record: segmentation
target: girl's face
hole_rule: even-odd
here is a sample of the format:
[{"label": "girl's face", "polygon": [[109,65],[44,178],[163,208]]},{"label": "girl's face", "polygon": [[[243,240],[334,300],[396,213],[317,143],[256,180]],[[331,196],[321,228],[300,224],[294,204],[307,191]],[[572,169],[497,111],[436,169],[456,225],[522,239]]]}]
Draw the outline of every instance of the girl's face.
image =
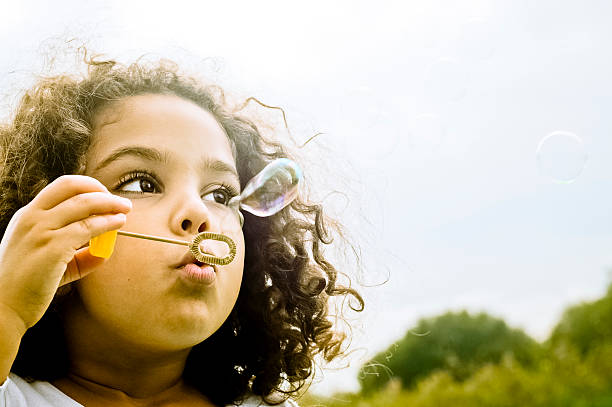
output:
[{"label": "girl's face", "polygon": [[[182,267],[189,252],[188,247],[122,236],[118,236],[113,255],[92,273],[77,282],[81,318],[96,332],[111,332],[116,340],[156,349],[183,349],[201,342],[217,330],[230,314],[239,293],[244,265],[244,240],[238,217],[224,204],[241,190],[230,143],[224,131],[210,113],[191,102],[175,96],[161,95],[138,95],[116,102],[95,117],[93,142],[86,156],[87,164],[85,174],[101,181],[111,193],[132,199],[133,207],[122,230],[190,241],[198,232],[207,231],[225,234],[236,242],[237,253],[233,261],[225,266],[217,266],[213,282],[203,282],[190,277]],[[224,243],[213,241],[205,250],[223,258],[229,251]]]}]

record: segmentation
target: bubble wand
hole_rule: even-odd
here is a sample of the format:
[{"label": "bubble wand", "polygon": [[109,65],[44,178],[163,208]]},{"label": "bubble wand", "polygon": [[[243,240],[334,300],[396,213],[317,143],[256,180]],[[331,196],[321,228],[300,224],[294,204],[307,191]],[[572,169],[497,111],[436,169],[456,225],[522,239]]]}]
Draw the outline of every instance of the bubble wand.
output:
[{"label": "bubble wand", "polygon": [[[303,177],[301,170],[295,162],[285,158],[281,158],[270,163],[247,183],[242,193],[229,201],[228,207],[236,211],[242,228],[245,219],[239,209],[243,209],[259,217],[265,217],[273,215],[291,203],[297,196],[299,185]],[[236,252],[236,245],[231,238],[222,234],[210,232],[202,232],[196,235],[191,242],[131,232],[118,230],[107,232],[91,239],[89,243],[89,253],[96,257],[109,258],[113,251],[117,235],[125,236],[188,246],[195,258],[203,263],[218,265],[227,265],[234,259]],[[217,240],[227,244],[229,248],[229,254],[221,258],[201,251],[200,244],[203,240]]]}]

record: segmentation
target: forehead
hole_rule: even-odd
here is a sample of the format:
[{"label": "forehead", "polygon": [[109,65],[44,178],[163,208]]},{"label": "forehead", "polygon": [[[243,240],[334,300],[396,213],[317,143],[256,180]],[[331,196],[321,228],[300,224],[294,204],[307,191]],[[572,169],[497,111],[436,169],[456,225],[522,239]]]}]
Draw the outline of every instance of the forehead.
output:
[{"label": "forehead", "polygon": [[87,168],[96,162],[104,159],[104,155],[118,148],[126,146],[141,145],[164,150],[185,160],[199,160],[203,157],[220,159],[229,163],[234,163],[231,144],[224,130],[211,113],[192,102],[174,95],[139,95],[125,98],[107,105],[94,117],[92,143],[87,155]]}]

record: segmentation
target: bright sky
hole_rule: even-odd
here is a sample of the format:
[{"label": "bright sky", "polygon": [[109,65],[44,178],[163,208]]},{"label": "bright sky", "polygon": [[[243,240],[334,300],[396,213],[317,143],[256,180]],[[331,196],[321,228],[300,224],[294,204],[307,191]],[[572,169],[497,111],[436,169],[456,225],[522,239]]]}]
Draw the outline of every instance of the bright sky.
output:
[{"label": "bright sky", "polygon": [[355,324],[351,367],[338,371],[325,371],[312,390],[322,393],[357,389],[356,372],[360,364],[401,336],[421,318],[451,310],[487,311],[543,340],[567,305],[602,295],[609,280],[612,257],[610,175],[612,171],[612,121],[608,112],[612,95],[612,52],[610,48],[612,4],[605,1],[451,0],[367,2],[359,1],[310,1],[294,5],[285,1],[249,1],[215,2],[174,0],[169,2],[117,1],[4,1],[0,18],[0,90],[3,115],[15,100],[15,94],[40,68],[44,51],[61,43],[56,39],[75,37],[90,44],[93,50],[127,61],[146,53],[177,59],[192,69],[200,70],[230,90],[285,109],[297,140],[304,141],[317,132],[325,132],[304,150],[313,157],[304,170],[321,183],[320,197],[333,189],[343,191],[326,200],[359,242],[367,272],[360,280],[368,286],[390,277],[383,286],[362,288],[368,308]]}]

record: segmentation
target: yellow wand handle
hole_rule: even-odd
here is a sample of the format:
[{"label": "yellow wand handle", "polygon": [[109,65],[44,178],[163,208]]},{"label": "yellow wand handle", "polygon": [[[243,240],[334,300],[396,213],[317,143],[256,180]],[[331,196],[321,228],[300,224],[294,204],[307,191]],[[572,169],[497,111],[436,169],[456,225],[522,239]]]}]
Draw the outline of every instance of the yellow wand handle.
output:
[{"label": "yellow wand handle", "polygon": [[89,242],[89,251],[92,256],[104,258],[108,258],[112,255],[114,248],[118,232],[117,230],[106,232],[93,238]]}]

